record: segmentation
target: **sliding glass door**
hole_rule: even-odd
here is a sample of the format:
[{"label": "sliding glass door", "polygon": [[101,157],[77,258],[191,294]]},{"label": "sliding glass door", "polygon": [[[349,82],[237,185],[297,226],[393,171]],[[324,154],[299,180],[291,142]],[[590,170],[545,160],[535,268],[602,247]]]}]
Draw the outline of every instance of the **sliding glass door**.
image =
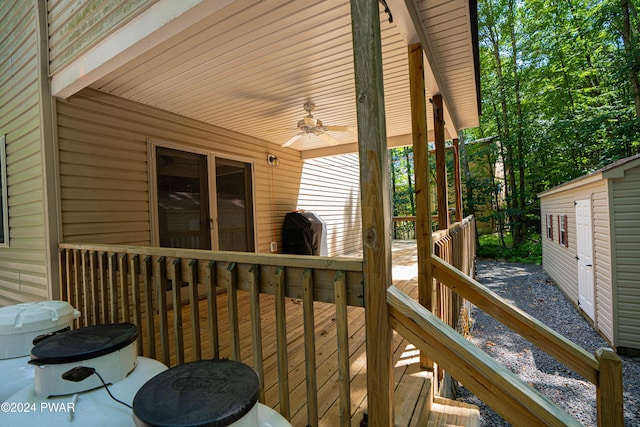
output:
[{"label": "sliding glass door", "polygon": [[217,157],[212,154],[203,154],[158,146],[154,146],[156,190],[157,232],[160,246],[165,247],[255,252],[252,165],[249,163]]}]

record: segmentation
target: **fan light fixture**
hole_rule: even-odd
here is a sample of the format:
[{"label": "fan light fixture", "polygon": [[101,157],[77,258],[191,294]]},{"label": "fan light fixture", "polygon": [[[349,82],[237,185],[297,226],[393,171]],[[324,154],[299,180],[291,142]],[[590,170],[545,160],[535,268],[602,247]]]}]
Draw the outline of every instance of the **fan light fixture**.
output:
[{"label": "fan light fixture", "polygon": [[297,125],[299,132],[281,146],[288,147],[297,141],[302,137],[308,135],[312,135],[317,137],[329,145],[334,146],[338,144],[338,141],[336,140],[326,132],[351,132],[355,129],[345,126],[325,126],[320,119],[315,119],[311,113],[311,112],[315,110],[315,104],[311,102],[307,102],[302,106],[307,113],[307,116],[298,121]]}]

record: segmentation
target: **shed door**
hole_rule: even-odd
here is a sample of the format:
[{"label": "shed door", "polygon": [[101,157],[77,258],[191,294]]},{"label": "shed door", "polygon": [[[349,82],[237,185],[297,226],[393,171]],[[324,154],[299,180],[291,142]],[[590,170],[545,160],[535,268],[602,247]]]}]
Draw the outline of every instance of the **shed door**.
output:
[{"label": "shed door", "polygon": [[592,319],[594,319],[594,285],[593,264],[592,241],[591,200],[578,200],[575,205],[576,213],[576,229],[577,249],[578,271],[578,292],[579,294],[578,303],[581,309]]}]

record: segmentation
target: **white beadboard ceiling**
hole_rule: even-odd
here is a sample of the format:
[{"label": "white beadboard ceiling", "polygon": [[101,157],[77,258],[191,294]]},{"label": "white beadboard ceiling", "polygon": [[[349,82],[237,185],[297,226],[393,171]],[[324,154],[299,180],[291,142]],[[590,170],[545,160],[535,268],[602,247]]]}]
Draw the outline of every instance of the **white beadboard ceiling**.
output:
[{"label": "white beadboard ceiling", "polygon": [[[313,116],[322,120],[325,125],[356,126],[356,114],[352,48],[350,4],[347,0],[243,0],[234,2],[92,83],[93,88],[281,145],[297,133],[296,124],[306,114],[302,105],[309,100],[316,104]],[[408,135],[411,131],[407,50],[407,39],[418,33],[427,44],[426,55],[432,66],[427,72],[427,99],[434,94],[428,91],[442,92],[447,108],[447,134],[453,138],[459,129],[478,126],[476,81],[468,0],[420,0],[405,6],[403,0],[388,1],[391,10],[399,19],[390,24],[381,6],[381,25],[384,65],[386,124],[388,137]],[[326,143],[315,137],[304,137],[290,148],[303,151],[325,147]],[[357,141],[357,132],[331,133],[346,148]],[[412,24],[402,21],[401,15],[412,17],[422,28],[400,28]],[[433,126],[430,104],[428,126]]]}]

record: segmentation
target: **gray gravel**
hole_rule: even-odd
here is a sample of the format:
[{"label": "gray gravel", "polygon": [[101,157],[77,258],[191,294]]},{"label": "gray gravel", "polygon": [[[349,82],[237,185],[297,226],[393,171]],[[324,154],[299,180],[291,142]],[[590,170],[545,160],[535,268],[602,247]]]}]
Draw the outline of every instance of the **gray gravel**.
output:
[{"label": "gray gravel", "polygon": [[[470,340],[586,426],[596,426],[595,387],[530,343],[517,335],[476,307],[472,309],[473,321]],[[501,296],[593,354],[598,347],[610,347],[607,343],[579,313],[575,307],[554,284],[550,282],[540,266],[486,261],[479,261],[477,265],[477,280]],[[640,426],[640,359],[622,356],[623,366],[624,407],[625,426]],[[462,386],[459,387],[458,399],[480,406],[481,426],[506,426],[510,425]]]}]

